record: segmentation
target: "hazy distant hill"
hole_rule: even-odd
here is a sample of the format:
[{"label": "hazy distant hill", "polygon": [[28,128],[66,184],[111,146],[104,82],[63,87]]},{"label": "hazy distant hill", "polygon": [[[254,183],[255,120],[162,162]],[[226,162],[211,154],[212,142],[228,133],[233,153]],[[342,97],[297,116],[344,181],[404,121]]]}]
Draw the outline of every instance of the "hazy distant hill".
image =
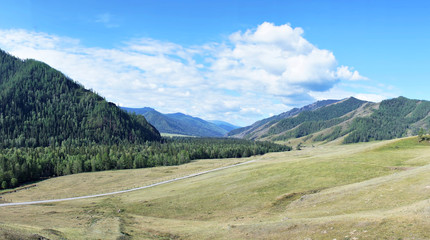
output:
[{"label": "hazy distant hill", "polygon": [[373,103],[359,100],[351,97],[340,101],[331,100],[327,102],[318,102],[300,109],[295,109],[277,116],[257,122],[250,126],[231,131],[228,135],[234,137],[251,139],[282,140],[287,140],[295,138],[302,138],[313,141],[329,141],[342,138],[344,143],[364,142],[365,141],[390,139],[413,135],[417,134],[420,128],[430,128],[430,102],[422,100],[413,100],[402,97],[386,100],[379,103]]},{"label": "hazy distant hill", "polygon": [[215,124],[196,117],[189,116],[182,113],[178,113],[164,114],[159,112],[154,109],[148,107],[142,108],[124,108],[123,109],[130,112],[143,115],[145,118],[161,132],[164,133],[179,134],[192,136],[211,137],[222,137],[226,135],[228,131],[224,128]]},{"label": "hazy distant hill", "polygon": [[33,60],[20,60],[0,50],[0,147],[30,147],[56,145],[60,145],[64,142],[77,144],[88,143],[100,143],[105,144],[125,142],[136,143],[160,139],[159,132],[153,127],[141,116],[131,116],[113,104],[106,101],[98,95],[84,88],[58,71],[41,62]]},{"label": "hazy distant hill", "polygon": [[229,132],[235,129],[241,128],[240,127],[229,123],[224,121],[214,120],[210,120],[207,122],[210,122],[224,129]]}]

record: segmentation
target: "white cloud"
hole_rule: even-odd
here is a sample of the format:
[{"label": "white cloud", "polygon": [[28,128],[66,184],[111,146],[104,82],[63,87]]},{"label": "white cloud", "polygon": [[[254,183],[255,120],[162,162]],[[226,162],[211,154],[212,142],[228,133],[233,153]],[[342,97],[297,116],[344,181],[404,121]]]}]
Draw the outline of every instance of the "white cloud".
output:
[{"label": "white cloud", "polygon": [[229,89],[241,91],[263,91],[267,94],[291,98],[301,95],[307,96],[309,91],[326,91],[342,80],[365,80],[357,71],[352,72],[349,68],[344,66],[338,67],[337,62],[332,52],[323,49],[319,49],[307,41],[303,36],[303,30],[299,28],[293,28],[289,25],[274,26],[274,24],[265,22],[256,29],[231,34],[229,43],[219,48],[217,53],[213,59],[213,63],[211,67],[213,79],[221,79],[217,84]]},{"label": "white cloud", "polygon": [[345,80],[357,81],[360,80],[368,80],[368,78],[366,77],[361,76],[358,72],[359,71],[354,71],[347,66],[343,66],[343,65],[337,68],[336,76],[340,79]]},{"label": "white cloud", "polygon": [[97,15],[96,19],[95,21],[99,23],[109,23],[111,18],[111,15],[108,13],[105,13]]},{"label": "white cloud", "polygon": [[354,97],[355,97],[362,100],[373,102],[382,102],[380,101],[390,98],[388,97],[376,94],[355,94]]},{"label": "white cloud", "polygon": [[[233,33],[225,43],[213,43],[189,48],[170,42],[164,42],[148,38],[128,40],[119,47],[111,49],[89,47],[83,46],[79,40],[50,34],[21,30],[0,30],[0,47],[14,55],[23,58],[32,58],[43,61],[81,83],[87,88],[91,88],[109,100],[122,106],[135,107],[151,106],[162,112],[181,112],[208,119],[219,119],[242,125],[250,124],[274,113],[280,113],[292,107],[310,103],[323,96],[341,96],[333,91],[339,91],[339,83],[366,79],[350,67],[338,65],[333,53],[327,50],[317,48],[305,39],[301,28],[293,28],[289,25],[276,26],[270,23],[263,23],[255,29]],[[111,15],[99,15],[98,22],[105,24],[111,23]],[[376,98],[374,91],[364,91],[362,96],[366,96]],[[356,94],[349,90],[345,94]]]},{"label": "white cloud", "polygon": [[386,99],[397,97],[398,93],[394,89],[386,87],[369,87],[368,85],[348,84],[343,83],[338,85],[337,85],[328,91],[322,92],[309,92],[310,96],[311,96],[317,100],[332,99],[342,99],[350,97],[354,97],[363,100],[373,102],[379,102]]},{"label": "white cloud", "polygon": [[110,28],[114,28],[119,27],[119,24],[113,22],[113,16],[109,13],[104,13],[96,16],[95,21],[96,23],[100,23],[105,25],[105,27]]}]

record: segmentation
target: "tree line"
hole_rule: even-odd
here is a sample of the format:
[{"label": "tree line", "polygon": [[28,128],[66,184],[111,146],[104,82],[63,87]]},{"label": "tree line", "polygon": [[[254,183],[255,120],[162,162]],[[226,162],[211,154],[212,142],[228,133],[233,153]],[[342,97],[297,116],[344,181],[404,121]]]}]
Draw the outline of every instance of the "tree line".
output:
[{"label": "tree line", "polygon": [[418,138],[420,142],[426,141],[430,141],[430,129],[428,132],[426,131],[422,128],[421,127],[418,133]]},{"label": "tree line", "polygon": [[142,144],[123,144],[109,145],[95,144],[88,146],[75,146],[69,142],[63,142],[61,146],[9,148],[0,149],[0,187],[4,189],[16,187],[21,184],[47,178],[85,172],[89,172],[118,169],[130,169],[183,164],[195,159],[238,158],[264,154],[269,152],[290,151],[291,147],[276,144],[269,142],[256,142],[248,140],[232,139],[200,138],[175,138],[166,138],[161,142],[146,142]]}]

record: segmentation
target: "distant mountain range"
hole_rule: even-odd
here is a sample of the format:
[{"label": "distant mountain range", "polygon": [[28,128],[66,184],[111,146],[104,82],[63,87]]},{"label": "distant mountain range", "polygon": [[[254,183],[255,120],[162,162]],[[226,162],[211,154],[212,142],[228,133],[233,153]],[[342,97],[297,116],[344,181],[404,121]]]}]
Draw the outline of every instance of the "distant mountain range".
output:
[{"label": "distant mountain range", "polygon": [[239,138],[264,140],[279,141],[284,141],[295,138],[301,138],[305,141],[331,141],[341,138],[344,143],[364,142],[374,140],[383,140],[415,135],[417,134],[420,128],[428,129],[430,126],[430,102],[422,100],[413,100],[402,97],[386,100],[379,103],[375,103],[364,101],[352,97],[344,100],[330,100],[320,101],[302,108],[296,109],[265,119],[258,121],[250,126],[232,130],[227,136]]},{"label": "distant mountain range", "polygon": [[[416,100],[400,97],[376,103],[359,100],[353,97],[341,100],[324,100],[271,117],[258,121],[250,126],[240,128],[222,121],[208,121],[180,113],[164,114],[150,108],[125,108],[125,112],[114,104],[108,102],[102,97],[84,88],[58,71],[39,61],[18,59],[0,50],[0,147],[31,147],[61,145],[65,142],[75,144],[97,144],[136,143],[161,140],[159,132],[204,137],[228,137],[275,141],[289,141],[289,139],[299,138],[303,141],[323,142],[339,139],[344,143],[349,143],[398,138],[417,134],[421,128],[430,129],[430,101]],[[126,114],[127,110],[137,114]]]},{"label": "distant mountain range", "polygon": [[129,112],[144,116],[147,120],[150,123],[162,133],[179,134],[184,135],[204,137],[221,137],[226,136],[227,133],[233,129],[239,128],[227,122],[214,120],[215,121],[206,121],[200,118],[194,117],[181,113],[176,113],[164,114],[159,112],[152,108],[147,107],[143,108],[131,108],[123,107],[123,109]]},{"label": "distant mountain range", "polygon": [[208,120],[208,122],[212,123],[224,129],[228,132],[232,131],[232,130],[240,128],[240,127],[229,123],[224,121],[216,120]]},{"label": "distant mountain range", "polygon": [[258,121],[253,124],[249,126],[232,130],[228,134],[228,136],[239,138],[253,139],[257,139],[266,133],[269,128],[281,120],[294,116],[304,111],[312,111],[321,107],[338,102],[340,100],[322,100],[324,101],[319,101],[301,108],[294,108],[291,110],[262,120]]}]

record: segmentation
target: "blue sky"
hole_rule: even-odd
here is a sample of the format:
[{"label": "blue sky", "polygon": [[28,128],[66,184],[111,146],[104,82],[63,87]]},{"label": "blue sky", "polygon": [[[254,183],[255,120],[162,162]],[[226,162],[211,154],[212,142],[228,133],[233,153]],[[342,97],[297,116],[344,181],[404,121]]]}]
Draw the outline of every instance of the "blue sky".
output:
[{"label": "blue sky", "polygon": [[430,40],[430,3],[426,1],[209,1],[43,1],[22,1],[0,0],[0,48],[20,58],[33,58],[43,61],[60,70],[86,87],[91,88],[113,102],[128,107],[152,107],[162,112],[182,112],[207,119],[225,120],[242,126],[275,114],[322,99],[336,99],[352,96],[371,101],[376,101],[401,95],[411,98],[428,99],[430,65],[428,44]]}]

